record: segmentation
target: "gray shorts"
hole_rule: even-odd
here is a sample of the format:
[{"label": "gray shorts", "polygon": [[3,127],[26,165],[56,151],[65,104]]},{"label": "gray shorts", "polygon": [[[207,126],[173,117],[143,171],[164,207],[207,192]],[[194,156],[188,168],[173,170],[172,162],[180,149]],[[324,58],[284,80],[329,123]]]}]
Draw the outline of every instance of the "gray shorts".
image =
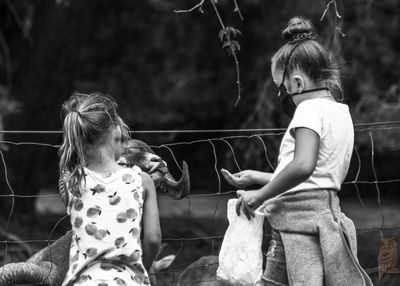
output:
[{"label": "gray shorts", "polygon": [[264,281],[264,286],[287,286],[289,285],[286,265],[286,261],[284,249],[281,237],[279,232],[272,230],[272,239],[266,255],[266,263],[265,270],[262,277]]}]

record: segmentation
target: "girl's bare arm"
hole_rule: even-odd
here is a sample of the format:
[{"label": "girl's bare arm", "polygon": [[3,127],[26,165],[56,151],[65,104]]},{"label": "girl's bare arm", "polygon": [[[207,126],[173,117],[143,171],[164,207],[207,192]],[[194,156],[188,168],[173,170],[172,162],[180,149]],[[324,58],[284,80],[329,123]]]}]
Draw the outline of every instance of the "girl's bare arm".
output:
[{"label": "girl's bare arm", "polygon": [[158,252],[161,242],[161,234],[158,209],[156,192],[154,184],[150,176],[146,173],[142,172],[142,182],[144,190],[144,196],[143,219],[143,263],[148,272],[149,271],[154,259]]},{"label": "girl's bare arm", "polygon": [[239,190],[238,194],[240,197],[236,206],[236,210],[239,216],[241,207],[246,217],[254,216],[254,209],[261,205],[264,201],[276,196],[296,186],[305,180],[314,172],[316,165],[318,156],[319,144],[319,135],[313,130],[306,128],[296,128],[295,133],[295,145],[294,158],[275,178],[262,188],[258,190],[244,192]]}]

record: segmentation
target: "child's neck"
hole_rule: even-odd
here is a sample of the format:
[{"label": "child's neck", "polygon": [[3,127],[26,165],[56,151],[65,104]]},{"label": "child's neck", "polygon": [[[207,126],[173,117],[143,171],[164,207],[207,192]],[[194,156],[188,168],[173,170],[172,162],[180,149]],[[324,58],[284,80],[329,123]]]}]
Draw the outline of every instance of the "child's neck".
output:
[{"label": "child's neck", "polygon": [[89,170],[100,173],[109,173],[117,171],[121,169],[122,168],[121,166],[117,164],[114,154],[103,149],[101,149],[96,152],[96,155],[92,156],[89,158],[87,158],[86,166]]}]

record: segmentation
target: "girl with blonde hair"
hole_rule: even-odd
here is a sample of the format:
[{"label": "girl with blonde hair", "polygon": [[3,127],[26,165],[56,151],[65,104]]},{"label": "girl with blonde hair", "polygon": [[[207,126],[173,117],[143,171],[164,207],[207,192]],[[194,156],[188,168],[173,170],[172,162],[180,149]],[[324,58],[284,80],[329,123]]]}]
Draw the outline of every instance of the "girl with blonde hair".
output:
[{"label": "girl with blonde hair", "polygon": [[70,216],[72,231],[69,268],[63,285],[150,285],[148,272],[160,246],[161,236],[156,195],[154,184],[149,175],[141,171],[139,167],[125,168],[116,163],[121,154],[121,143],[129,138],[128,128],[117,113],[117,105],[113,99],[98,93],[92,94],[74,94],[62,105],[63,121],[63,143],[60,149],[60,172],[65,191],[63,196],[67,204],[67,211]]}]

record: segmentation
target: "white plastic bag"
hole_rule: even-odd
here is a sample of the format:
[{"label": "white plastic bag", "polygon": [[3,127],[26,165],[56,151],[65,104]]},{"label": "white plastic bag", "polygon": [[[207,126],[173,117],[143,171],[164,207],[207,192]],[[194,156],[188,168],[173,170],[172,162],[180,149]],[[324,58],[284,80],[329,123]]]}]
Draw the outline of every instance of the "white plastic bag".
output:
[{"label": "white plastic bag", "polygon": [[237,199],[229,199],[227,209],[227,214],[229,225],[224,237],[219,255],[219,266],[217,270],[217,279],[224,281],[236,286],[243,286],[256,285],[261,282],[263,256],[261,246],[262,242],[263,230],[264,214],[256,210],[255,217],[250,220],[242,213],[238,216],[235,209]]}]

